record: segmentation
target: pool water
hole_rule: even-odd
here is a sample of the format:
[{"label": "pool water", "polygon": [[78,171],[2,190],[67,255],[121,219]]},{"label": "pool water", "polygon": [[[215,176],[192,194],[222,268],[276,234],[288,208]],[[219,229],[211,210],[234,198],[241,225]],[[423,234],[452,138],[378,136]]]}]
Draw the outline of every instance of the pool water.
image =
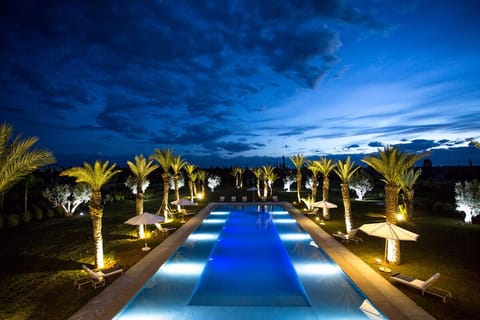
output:
[{"label": "pool water", "polygon": [[369,319],[359,308],[366,297],[322,250],[309,244],[313,240],[281,206],[248,205],[216,207],[197,229],[185,241],[114,319],[311,319]]}]

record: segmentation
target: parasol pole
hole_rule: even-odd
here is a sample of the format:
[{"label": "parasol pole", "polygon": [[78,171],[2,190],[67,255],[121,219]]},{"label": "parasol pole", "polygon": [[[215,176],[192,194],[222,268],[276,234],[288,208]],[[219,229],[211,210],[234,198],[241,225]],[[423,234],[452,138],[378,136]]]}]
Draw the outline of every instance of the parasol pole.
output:
[{"label": "parasol pole", "polygon": [[142,251],[146,251],[150,250],[150,249],[147,244],[148,230],[148,229],[147,225],[144,225],[145,231],[145,245],[143,249],[142,250]]},{"label": "parasol pole", "polygon": [[387,258],[387,254],[388,240],[389,239],[385,238],[385,252],[384,259],[385,263],[388,263]]}]

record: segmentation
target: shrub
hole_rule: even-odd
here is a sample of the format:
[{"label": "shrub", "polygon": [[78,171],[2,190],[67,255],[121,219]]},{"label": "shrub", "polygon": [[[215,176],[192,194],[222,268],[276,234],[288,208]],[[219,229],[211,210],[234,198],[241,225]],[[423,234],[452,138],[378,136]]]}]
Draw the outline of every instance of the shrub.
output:
[{"label": "shrub", "polygon": [[451,203],[447,202],[436,201],[433,205],[432,210],[435,215],[443,216],[458,217],[459,215],[455,212],[455,208]]},{"label": "shrub", "polygon": [[27,212],[23,212],[20,217],[21,217],[21,220],[25,223],[29,223],[32,219],[32,213],[29,211],[25,211]]},{"label": "shrub", "polygon": [[48,218],[53,218],[55,215],[56,214],[54,209],[50,208],[46,210],[45,215]]},{"label": "shrub", "polygon": [[44,214],[42,208],[38,207],[37,206],[34,210],[34,216],[35,220],[40,221],[44,218]]},{"label": "shrub", "polygon": [[53,209],[54,213],[54,215],[59,216],[64,216],[65,214],[65,213],[62,207],[60,206],[58,206]]},{"label": "shrub", "polygon": [[19,225],[20,223],[20,216],[17,214],[11,214],[7,216],[7,226],[10,227],[14,227]]}]

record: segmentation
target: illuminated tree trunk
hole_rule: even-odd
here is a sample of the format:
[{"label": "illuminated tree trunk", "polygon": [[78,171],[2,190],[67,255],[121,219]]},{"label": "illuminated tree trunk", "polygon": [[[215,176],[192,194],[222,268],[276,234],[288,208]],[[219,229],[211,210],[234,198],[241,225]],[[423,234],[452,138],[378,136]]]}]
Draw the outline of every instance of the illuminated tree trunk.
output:
[{"label": "illuminated tree trunk", "polygon": [[[178,187],[179,176],[180,175],[176,174],[174,176],[174,181],[175,197],[178,204],[179,198],[180,200],[179,191],[179,185]],[[177,211],[180,212],[181,210],[181,206],[179,205],[177,205]]]},{"label": "illuminated tree trunk", "polygon": [[345,184],[341,184],[341,190],[344,207],[346,231],[348,233],[352,229],[353,223],[353,219],[351,211],[351,206],[349,194],[349,187],[348,183],[343,183]]},{"label": "illuminated tree trunk", "polygon": [[170,176],[168,173],[164,173],[162,174],[163,186],[163,196],[161,205],[160,210],[161,214],[162,212],[163,214],[166,222],[168,219],[168,209],[167,211],[168,205],[168,200],[169,186]]},{"label": "illuminated tree trunk", "polygon": [[302,177],[301,168],[298,168],[297,171],[296,175],[297,185],[297,200],[299,204],[301,201],[301,195]]},{"label": "illuminated tree trunk", "polygon": [[103,206],[102,205],[102,196],[100,191],[93,191],[91,201],[89,205],[89,209],[92,222],[93,232],[93,236],[95,251],[95,263],[98,270],[104,268],[103,246],[102,227]]},{"label": "illuminated tree trunk", "polygon": [[317,187],[318,181],[317,177],[314,173],[312,180],[313,184],[312,185],[312,201],[315,202],[316,202],[317,191]]},{"label": "illuminated tree trunk", "polygon": [[267,198],[268,196],[268,180],[266,177],[264,180],[264,186],[263,197]]},{"label": "illuminated tree trunk", "polygon": [[[325,176],[323,180],[323,189],[322,200],[324,201],[328,201],[329,197],[329,180],[328,176]],[[323,206],[323,218],[327,220],[331,219],[330,218],[329,208],[327,206]]]},{"label": "illuminated tree trunk", "polygon": [[[143,206],[143,196],[142,183],[141,179],[137,178],[137,184],[136,205],[136,214],[139,215],[143,214],[144,207]],[[141,240],[145,238],[144,225],[139,225],[138,228],[138,236]]]},{"label": "illuminated tree trunk", "polygon": [[403,192],[403,201],[406,211],[407,219],[413,218],[414,216],[414,191],[413,189],[409,189]]},{"label": "illuminated tree trunk", "polygon": [[[398,203],[398,194],[400,189],[397,185],[393,184],[385,184],[385,201],[386,217],[386,221],[392,224],[396,224],[397,221],[396,218]],[[387,256],[386,261],[397,265],[401,263],[400,244],[400,240],[390,240],[390,238],[387,242]]]},{"label": "illuminated tree trunk", "polygon": [[260,177],[258,177],[257,180],[256,185],[257,189],[256,193],[257,192],[258,199],[262,198],[261,197],[261,193],[260,189],[261,191],[260,184]]},{"label": "illuminated tree trunk", "polygon": [[188,183],[190,194],[190,199],[193,203],[194,198],[193,187],[192,176],[190,175],[188,175]]}]

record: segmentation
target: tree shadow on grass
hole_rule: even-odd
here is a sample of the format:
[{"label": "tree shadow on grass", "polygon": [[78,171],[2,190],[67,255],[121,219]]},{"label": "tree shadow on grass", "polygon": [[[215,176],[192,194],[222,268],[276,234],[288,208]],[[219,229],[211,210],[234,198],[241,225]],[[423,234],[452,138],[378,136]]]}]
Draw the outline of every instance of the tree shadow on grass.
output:
[{"label": "tree shadow on grass", "polygon": [[82,267],[82,263],[71,260],[64,260],[50,257],[46,257],[38,255],[19,254],[9,254],[1,256],[4,263],[0,264],[0,273],[7,274],[15,274],[24,273],[43,272],[69,270],[80,270]]}]

